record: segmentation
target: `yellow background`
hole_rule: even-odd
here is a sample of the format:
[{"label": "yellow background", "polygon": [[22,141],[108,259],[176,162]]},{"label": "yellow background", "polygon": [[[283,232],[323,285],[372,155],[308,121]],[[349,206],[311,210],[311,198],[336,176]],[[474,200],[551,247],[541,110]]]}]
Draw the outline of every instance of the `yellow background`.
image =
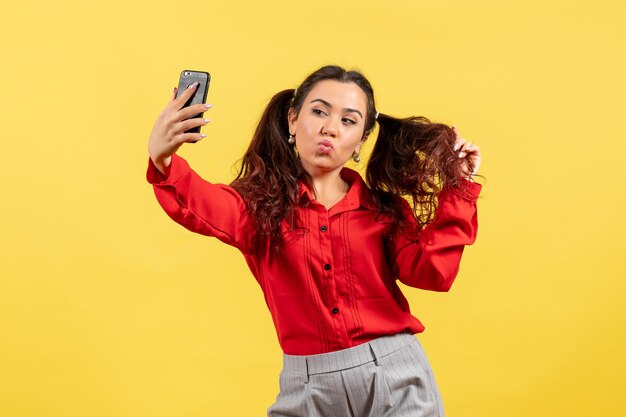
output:
[{"label": "yellow background", "polygon": [[168,101],[182,69],[208,70],[212,75],[206,140],[178,151],[205,179],[229,183],[267,100],[280,89],[293,88],[309,73],[327,62],[361,69],[374,85],[379,111],[398,116],[423,115],[434,121],[456,125],[463,136],[480,146],[483,154],[481,173],[487,177],[479,204],[479,232],[476,244],[466,249],[459,276],[450,293],[439,294],[403,287],[415,313],[428,328],[420,337],[435,371],[449,416],[617,416],[626,412],[624,389],[626,338],[624,239],[626,228],[624,146],[626,5],[621,1],[318,1],[201,1],[3,1],[0,16],[1,238],[0,269],[0,416],[123,417],[262,416],[277,394],[281,354],[263,295],[238,252],[214,239],[195,235],[170,220],[159,206],[145,178],[148,136],[155,118]]}]

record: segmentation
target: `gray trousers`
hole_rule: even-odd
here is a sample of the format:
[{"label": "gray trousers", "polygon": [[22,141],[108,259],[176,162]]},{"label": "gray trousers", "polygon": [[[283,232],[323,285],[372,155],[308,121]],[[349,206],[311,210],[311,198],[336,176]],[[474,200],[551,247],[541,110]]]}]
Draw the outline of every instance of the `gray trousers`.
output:
[{"label": "gray trousers", "polygon": [[444,417],[444,410],[439,390],[429,363],[420,343],[411,333],[401,333],[393,336],[385,336],[354,347],[334,352],[314,355],[283,355],[283,368],[279,377],[280,390],[275,402],[267,410],[267,417],[409,417]]}]

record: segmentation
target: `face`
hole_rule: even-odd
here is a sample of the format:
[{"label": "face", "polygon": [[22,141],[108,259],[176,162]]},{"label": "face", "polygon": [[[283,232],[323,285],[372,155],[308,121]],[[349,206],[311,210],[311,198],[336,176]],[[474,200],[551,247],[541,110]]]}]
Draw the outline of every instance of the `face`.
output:
[{"label": "face", "polygon": [[359,153],[366,136],[364,131],[367,103],[367,97],[360,87],[351,82],[344,83],[333,80],[324,80],[315,85],[304,100],[298,117],[290,111],[289,118],[289,124],[290,134],[295,135],[296,145],[301,162],[305,170],[312,175],[339,169],[351,158],[354,152]]}]

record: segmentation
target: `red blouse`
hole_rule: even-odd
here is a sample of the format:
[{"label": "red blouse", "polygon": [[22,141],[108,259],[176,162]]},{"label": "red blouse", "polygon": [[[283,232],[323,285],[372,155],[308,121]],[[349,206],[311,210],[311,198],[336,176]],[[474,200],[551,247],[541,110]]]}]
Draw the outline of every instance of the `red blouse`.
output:
[{"label": "red blouse", "polygon": [[[146,181],[152,184],[158,202],[172,219],[193,232],[215,237],[241,251],[252,273],[261,287],[275,326],[279,342],[284,353],[294,355],[306,355],[330,352],[355,346],[381,336],[407,331],[419,334],[425,327],[410,312],[409,304],[397,285],[396,280],[413,287],[437,291],[447,291],[457,275],[464,247],[475,242],[477,231],[477,215],[476,202],[482,185],[464,180],[468,192],[462,195],[446,187],[439,195],[436,219],[413,238],[397,233],[395,239],[389,239],[389,223],[376,219],[377,211],[371,199],[371,192],[359,174],[345,167],[340,176],[351,185],[346,196],[329,210],[314,200],[312,192],[301,183],[297,214],[304,224],[304,229],[289,230],[283,222],[284,246],[278,254],[270,255],[269,240],[256,247],[252,244],[255,231],[242,197],[228,185],[210,183],[200,177],[181,156],[174,154],[165,176],[155,166],[149,157]],[[407,218],[413,218],[408,202],[404,208]]]}]

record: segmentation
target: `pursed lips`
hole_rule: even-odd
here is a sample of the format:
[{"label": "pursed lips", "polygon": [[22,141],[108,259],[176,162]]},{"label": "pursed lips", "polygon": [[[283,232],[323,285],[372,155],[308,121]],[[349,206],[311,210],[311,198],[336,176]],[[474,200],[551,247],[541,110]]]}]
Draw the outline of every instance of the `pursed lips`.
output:
[{"label": "pursed lips", "polygon": [[320,148],[324,148],[335,149],[332,142],[327,139],[324,139],[324,140],[320,142]]}]

